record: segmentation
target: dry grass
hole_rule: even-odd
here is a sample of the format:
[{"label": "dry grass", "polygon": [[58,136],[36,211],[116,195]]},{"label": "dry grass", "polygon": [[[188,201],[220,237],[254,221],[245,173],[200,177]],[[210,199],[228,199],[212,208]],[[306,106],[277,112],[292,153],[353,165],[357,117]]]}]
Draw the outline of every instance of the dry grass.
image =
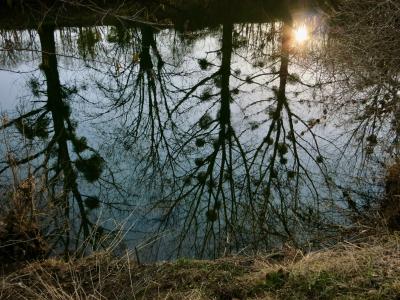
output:
[{"label": "dry grass", "polygon": [[149,265],[137,265],[129,255],[116,259],[105,253],[99,253],[90,257],[74,261],[66,262],[54,259],[32,263],[1,278],[0,285],[0,299],[7,299],[365,299],[400,299],[400,236],[396,234],[388,234],[378,238],[370,238],[362,243],[354,244],[341,244],[334,248],[308,254],[304,256],[294,251],[282,261],[274,261],[266,256],[252,257],[233,257],[210,261],[181,260]]}]

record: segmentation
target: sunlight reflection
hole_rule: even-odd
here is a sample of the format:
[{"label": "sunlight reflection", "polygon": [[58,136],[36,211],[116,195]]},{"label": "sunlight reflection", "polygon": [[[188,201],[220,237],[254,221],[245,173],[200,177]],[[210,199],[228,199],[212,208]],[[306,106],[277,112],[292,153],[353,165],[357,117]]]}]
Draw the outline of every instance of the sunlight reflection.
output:
[{"label": "sunlight reflection", "polygon": [[294,28],[294,37],[297,43],[303,43],[309,39],[309,33],[307,28],[305,25],[301,25],[301,26]]}]

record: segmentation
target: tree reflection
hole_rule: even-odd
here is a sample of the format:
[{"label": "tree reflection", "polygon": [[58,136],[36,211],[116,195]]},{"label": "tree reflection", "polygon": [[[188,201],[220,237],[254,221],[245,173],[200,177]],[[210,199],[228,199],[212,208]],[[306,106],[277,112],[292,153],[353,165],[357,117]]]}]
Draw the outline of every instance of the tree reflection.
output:
[{"label": "tree reflection", "polygon": [[[27,156],[23,156],[24,150],[19,153],[10,153],[8,161],[4,162],[5,166],[1,169],[0,174],[6,171],[13,166],[23,167],[28,164],[32,164],[36,167],[31,175],[40,177],[43,171],[46,179],[45,183],[49,196],[47,205],[52,206],[63,211],[63,216],[55,215],[55,224],[59,223],[61,218],[63,224],[61,228],[52,224],[50,230],[62,232],[52,233],[56,236],[60,235],[67,255],[71,246],[71,234],[74,226],[71,222],[75,204],[78,209],[80,217],[79,231],[72,237],[78,241],[87,240],[93,242],[93,230],[97,230],[95,225],[89,220],[88,211],[85,207],[95,198],[82,195],[79,188],[78,175],[82,174],[88,182],[94,182],[98,180],[103,170],[103,160],[95,150],[89,147],[84,137],[79,137],[76,132],[77,124],[71,120],[71,111],[70,100],[77,92],[76,87],[70,87],[61,84],[58,70],[56,48],[54,36],[54,28],[49,26],[42,26],[38,31],[41,47],[42,59],[40,68],[43,72],[46,84],[46,89],[42,91],[42,86],[38,79],[32,78],[30,82],[30,87],[34,95],[40,98],[45,97],[44,105],[6,122],[1,126],[3,130],[13,125],[29,140],[42,149]],[[57,240],[55,244],[61,242]]]},{"label": "tree reflection", "polygon": [[[381,194],[387,187],[392,167],[396,167],[399,154],[399,129],[398,125],[399,109],[399,104],[398,46],[398,16],[399,8],[398,4],[391,1],[383,1],[378,7],[374,1],[365,1],[361,3],[354,1],[345,1],[329,20],[328,32],[330,39],[323,49],[320,58],[324,65],[323,74],[331,83],[326,90],[330,90],[327,108],[340,122],[340,126],[345,126],[347,135],[344,142],[344,152],[353,154],[351,163],[360,178],[364,177],[365,182],[374,188],[373,197],[367,197],[355,206],[358,217],[370,224],[372,215],[376,215],[376,211],[386,211],[388,206],[399,215],[397,207],[386,203],[388,197]],[[388,171],[383,175],[382,167]],[[353,195],[358,192],[353,190]]]},{"label": "tree reflection", "polygon": [[[14,163],[21,165],[40,160],[35,170],[46,172],[48,184],[63,211],[63,219],[69,223],[75,206],[81,215],[77,238],[94,236],[95,226],[90,220],[89,206],[97,207],[99,199],[82,195],[80,176],[90,183],[98,182],[108,162],[115,161],[125,168],[129,189],[136,190],[138,197],[126,200],[128,209],[130,205],[144,209],[149,219],[156,221],[158,233],[173,229],[179,242],[173,244],[178,253],[195,253],[199,256],[218,256],[243,249],[257,250],[288,242],[300,245],[318,238],[322,232],[328,237],[332,223],[346,222],[331,212],[340,205],[336,200],[343,197],[350,209],[361,211],[347,190],[338,195],[340,184],[334,181],[332,166],[345,151],[339,151],[331,158],[326,148],[331,147],[337,150],[337,144],[321,130],[331,106],[344,108],[359,121],[351,133],[361,132],[369,147],[376,146],[379,139],[378,128],[385,128],[384,119],[389,108],[396,106],[396,86],[383,82],[370,84],[372,79],[345,73],[354,71],[347,65],[342,65],[339,74],[333,69],[334,61],[324,61],[325,80],[297,76],[311,72],[316,63],[300,64],[308,59],[299,56],[293,42],[293,21],[289,18],[283,21],[264,24],[234,24],[228,19],[219,27],[198,36],[170,31],[158,31],[153,27],[141,24],[132,28],[119,27],[78,30],[75,46],[85,63],[85,69],[94,79],[90,92],[101,94],[98,99],[86,101],[97,108],[89,112],[106,125],[101,142],[108,147],[110,156],[103,159],[97,150],[89,147],[87,140],[77,135],[77,124],[72,120],[69,99],[78,93],[78,89],[61,83],[57,62],[54,28],[44,26],[38,31],[43,54],[41,66],[46,82],[45,91],[38,79],[30,81],[32,93],[45,97],[44,104],[4,124],[2,130],[14,125],[30,140],[45,140],[43,149],[29,156],[18,156]],[[341,89],[333,89],[332,102],[315,104],[327,95],[328,87],[336,87],[346,82]],[[354,95],[367,100],[349,107],[348,102]],[[67,250],[71,238],[67,232],[63,238]],[[62,182],[61,197],[56,196]],[[207,47],[198,46],[207,39]],[[398,128],[395,118],[392,127]],[[177,58],[175,53],[186,54]],[[342,80],[347,76],[351,81]],[[116,210],[122,207],[109,207]]]},{"label": "tree reflection", "polygon": [[[232,70],[232,56],[246,44],[246,37],[237,33],[238,28],[226,22],[222,27],[222,46],[216,52],[220,60],[220,66],[205,59],[198,59],[199,66],[205,75],[187,87],[178,89],[170,83],[184,74],[169,68],[163,70],[169,75],[170,82],[163,81],[158,67],[158,76],[154,75],[154,65],[148,51],[152,47],[155,59],[162,62],[155,41],[152,45],[142,28],[142,52],[136,81],[132,85],[124,75],[124,89],[115,88],[112,103],[118,108],[118,102],[133,108],[133,103],[140,103],[139,107],[145,107],[144,100],[148,103],[147,113],[125,110],[125,114],[134,116],[128,127],[136,138],[138,130],[146,128],[140,125],[144,117],[149,118],[148,124],[156,122],[157,126],[150,126],[151,130],[141,131],[142,143],[138,139],[126,140],[128,148],[143,147],[143,142],[149,145],[146,154],[141,156],[143,163],[156,161],[162,167],[157,174],[164,188],[154,197],[150,199],[151,209],[161,215],[160,232],[174,225],[180,228],[178,251],[190,244],[196,244],[198,255],[218,255],[240,249],[241,245],[250,244],[254,249],[274,243],[275,239],[298,241],[294,232],[298,223],[320,223],[318,216],[319,195],[322,189],[316,179],[329,186],[328,179],[324,180],[325,172],[324,160],[318,148],[317,137],[312,130],[315,124],[305,121],[291,109],[289,100],[286,94],[286,85],[296,77],[289,73],[291,45],[291,24],[269,26],[267,34],[269,43],[260,46],[268,48],[281,39],[280,55],[271,54],[271,63],[266,67],[264,63],[259,67],[263,70],[242,78],[239,72]],[[261,121],[251,122],[250,127],[233,125],[232,120],[232,105],[237,108],[243,101],[247,103],[244,109],[246,119],[267,112]],[[255,85],[259,86],[264,94],[273,95],[266,100],[262,99],[248,102],[239,89],[245,90]],[[246,135],[260,128],[265,134],[256,133],[255,137],[263,140],[258,145],[248,141]],[[157,103],[152,101],[158,97],[163,98],[164,110],[155,109]],[[251,111],[253,106],[266,103],[258,112]],[[140,169],[142,179],[147,178],[145,167]],[[150,172],[150,182],[155,183],[154,173]],[[232,76],[239,87],[232,88]],[[143,93],[136,94],[140,82]],[[310,170],[310,159],[314,164],[316,170]],[[307,200],[301,202],[301,194],[307,195]],[[304,132],[310,135],[311,140],[304,139]],[[279,87],[270,87],[278,79]],[[273,67],[279,63],[280,69],[276,72]],[[316,177],[315,171],[319,171],[323,178]],[[266,83],[260,83],[261,78],[266,78]],[[183,95],[177,99],[170,95]],[[157,78],[158,93],[154,79]],[[148,82],[142,81],[145,74]],[[255,33],[251,30],[247,30],[250,35]]]}]

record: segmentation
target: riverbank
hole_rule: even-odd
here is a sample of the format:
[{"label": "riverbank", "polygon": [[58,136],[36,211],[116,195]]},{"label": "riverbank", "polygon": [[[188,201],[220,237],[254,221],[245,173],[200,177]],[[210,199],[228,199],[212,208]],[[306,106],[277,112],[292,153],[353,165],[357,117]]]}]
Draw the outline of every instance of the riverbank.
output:
[{"label": "riverbank", "polygon": [[181,259],[177,261],[146,265],[139,265],[129,255],[116,259],[105,253],[99,253],[90,257],[70,262],[54,259],[29,264],[1,278],[0,293],[2,299],[399,299],[400,293],[400,235],[386,234],[378,238],[369,238],[361,242],[343,243],[330,249],[304,254],[291,248],[287,248],[278,253],[253,257],[234,257],[224,258],[214,261],[202,261]]},{"label": "riverbank", "polygon": [[254,23],[290,18],[291,10],[296,10],[304,7],[305,3],[311,6],[316,5],[317,1],[291,1],[290,5],[284,1],[266,0],[249,0],[245,1],[237,0],[222,1],[218,0],[153,0],[145,1],[141,0],[123,1],[95,1],[61,0],[52,1],[48,0],[35,1],[29,0],[16,0],[10,1],[11,5],[7,5],[8,1],[0,1],[0,29],[4,30],[27,29],[36,29],[40,26],[47,24],[58,27],[69,27],[110,25],[130,27],[142,22],[160,27],[174,26],[179,29],[186,30],[192,30],[200,28],[219,25],[225,19],[235,23],[249,22]]}]

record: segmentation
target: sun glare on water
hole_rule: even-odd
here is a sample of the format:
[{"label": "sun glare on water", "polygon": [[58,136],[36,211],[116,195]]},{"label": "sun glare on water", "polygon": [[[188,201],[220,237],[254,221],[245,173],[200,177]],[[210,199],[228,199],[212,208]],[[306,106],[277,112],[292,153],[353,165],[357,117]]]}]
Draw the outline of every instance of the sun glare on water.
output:
[{"label": "sun glare on water", "polygon": [[300,43],[304,43],[305,41],[309,39],[309,35],[308,30],[305,25],[304,25],[297,27],[294,31],[294,35],[296,42]]}]

